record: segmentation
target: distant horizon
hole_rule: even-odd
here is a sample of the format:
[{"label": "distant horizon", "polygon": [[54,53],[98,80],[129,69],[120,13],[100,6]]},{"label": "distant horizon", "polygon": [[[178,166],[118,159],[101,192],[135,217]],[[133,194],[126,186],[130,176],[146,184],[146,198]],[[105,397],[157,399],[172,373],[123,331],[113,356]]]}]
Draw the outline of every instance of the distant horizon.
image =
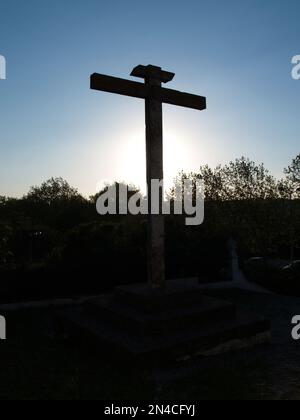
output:
[{"label": "distant horizon", "polygon": [[[97,184],[99,188],[97,188],[92,192],[87,194],[82,192],[76,185],[71,183],[68,179],[60,175],[55,176],[50,176],[49,178],[41,180],[40,182],[29,186],[27,190],[18,196],[13,196],[2,194],[0,192],[0,196],[8,198],[12,198],[19,199],[25,196],[29,191],[33,187],[40,187],[43,183],[53,179],[62,179],[68,183],[71,187],[76,189],[81,196],[87,199],[101,191],[107,185],[111,185],[117,183],[135,187],[138,188],[145,195],[147,187],[146,184],[146,176],[143,187],[132,181],[128,181],[120,179],[110,180],[106,179]],[[241,157],[233,159],[223,164],[220,163],[210,169],[214,169],[221,164],[222,167],[230,163],[243,158],[248,159],[258,165],[263,164],[265,168],[269,173],[272,176],[277,180],[283,179],[287,176],[284,171],[291,163],[290,161],[282,170],[282,174],[279,176],[274,175],[263,162],[256,162],[250,159],[245,156],[241,156]],[[197,170],[186,171],[181,169],[174,177],[170,182],[165,183],[165,190],[166,194],[172,187],[176,178],[181,172],[186,173],[197,173]],[[205,163],[201,166],[205,166]],[[198,170],[200,169],[200,165],[199,166]]]}]

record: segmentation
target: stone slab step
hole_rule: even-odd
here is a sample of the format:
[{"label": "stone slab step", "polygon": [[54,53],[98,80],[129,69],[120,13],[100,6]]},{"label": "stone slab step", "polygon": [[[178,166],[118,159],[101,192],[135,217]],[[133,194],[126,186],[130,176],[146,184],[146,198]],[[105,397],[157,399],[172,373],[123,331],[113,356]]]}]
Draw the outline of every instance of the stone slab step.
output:
[{"label": "stone slab step", "polygon": [[111,351],[115,351],[120,357],[133,357],[135,361],[152,362],[158,363],[159,361],[183,359],[195,355],[207,355],[220,353],[224,351],[232,350],[268,341],[270,340],[270,325],[269,321],[257,316],[244,311],[237,311],[237,319],[226,320],[220,321],[212,325],[199,328],[190,328],[183,333],[182,331],[170,333],[164,336],[152,337],[146,335],[139,337],[106,321],[101,322],[81,308],[69,308],[60,313],[64,320],[74,327],[74,331],[78,332],[81,328],[83,332],[91,334],[102,346],[106,345]]},{"label": "stone slab step", "polygon": [[151,289],[148,285],[144,283],[118,287],[115,289],[114,298],[118,303],[124,303],[135,307],[144,311],[148,311],[152,313],[154,311],[166,308],[174,308],[184,304],[188,306],[194,303],[200,302],[203,295],[203,292],[196,281],[181,281],[173,280],[167,282],[166,288],[164,290],[156,289]]},{"label": "stone slab step", "polygon": [[99,299],[89,303],[86,307],[86,311],[97,320],[111,322],[118,328],[124,329],[138,336],[147,334],[152,335],[167,334],[172,331],[189,329],[198,327],[227,319],[234,319],[236,315],[236,308],[234,304],[210,297],[203,297],[200,301],[188,306],[177,306],[177,308],[157,308],[151,312],[137,309],[136,307],[122,304],[109,299]]}]

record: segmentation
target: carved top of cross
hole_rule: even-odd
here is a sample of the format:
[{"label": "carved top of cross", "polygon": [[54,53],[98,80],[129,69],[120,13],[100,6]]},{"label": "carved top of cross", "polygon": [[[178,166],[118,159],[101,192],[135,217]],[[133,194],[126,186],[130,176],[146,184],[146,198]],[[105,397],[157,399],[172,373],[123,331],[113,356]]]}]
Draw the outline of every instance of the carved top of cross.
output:
[{"label": "carved top of cross", "polygon": [[162,70],[162,68],[157,66],[150,65],[146,66],[140,65],[136,67],[135,67],[131,73],[131,76],[140,78],[145,79],[146,82],[156,81],[160,83],[167,83],[173,80],[175,73],[173,73],[166,71]]}]

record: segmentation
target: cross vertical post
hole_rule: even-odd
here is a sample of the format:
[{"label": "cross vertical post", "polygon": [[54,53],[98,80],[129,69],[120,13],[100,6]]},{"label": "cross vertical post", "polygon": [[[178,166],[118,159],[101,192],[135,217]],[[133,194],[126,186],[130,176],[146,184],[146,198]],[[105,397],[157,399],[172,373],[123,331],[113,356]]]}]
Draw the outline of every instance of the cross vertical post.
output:
[{"label": "cross vertical post", "polygon": [[[162,199],[164,192],[162,187],[160,187],[160,203],[159,210],[160,214],[151,214],[152,193],[151,188],[152,180],[158,180],[163,183],[163,129],[162,102],[148,97],[145,102],[146,130],[146,156],[147,178],[147,184],[149,204],[148,213],[148,242],[147,246],[148,258],[148,282],[152,288],[164,288],[165,284],[165,272],[164,247],[165,234],[164,217],[162,213]],[[150,77],[144,80],[148,86],[157,86],[161,87],[161,80]]]},{"label": "cross vertical post", "polygon": [[[164,194],[163,181],[164,176],[163,171],[163,121],[162,100],[151,93],[145,99],[146,137],[146,162],[148,201],[148,242],[147,246],[148,260],[148,281],[150,288],[164,290],[166,284],[165,271],[165,224],[162,206]],[[154,66],[140,66],[135,68],[130,75],[145,79],[145,87],[148,92],[152,92],[156,89],[161,89],[163,81],[165,83],[171,81],[176,74],[164,71],[160,67]],[[159,194],[159,214],[155,214],[151,211],[152,197],[152,181],[160,181]]]}]

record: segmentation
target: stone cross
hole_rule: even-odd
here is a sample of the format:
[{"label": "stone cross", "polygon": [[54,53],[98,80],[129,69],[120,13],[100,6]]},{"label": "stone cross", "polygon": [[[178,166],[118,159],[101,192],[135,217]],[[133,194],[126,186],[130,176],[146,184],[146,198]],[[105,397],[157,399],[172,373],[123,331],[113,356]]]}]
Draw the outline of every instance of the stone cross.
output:
[{"label": "stone cross", "polygon": [[[151,181],[156,180],[163,181],[163,128],[162,105],[164,103],[200,110],[206,109],[206,98],[204,97],[181,92],[174,90],[163,88],[161,84],[169,82],[174,78],[175,74],[163,70],[159,67],[151,65],[145,66],[139,65],[132,71],[131,76],[144,79],[144,83],[98,74],[91,75],[91,89],[99,91],[103,91],[138,98],[145,100],[146,116],[146,162],[149,209],[151,209]],[[165,270],[164,247],[164,217],[161,205],[159,214],[153,214],[149,211],[148,234],[148,278],[150,286],[155,289],[164,289],[165,285]],[[163,187],[161,187],[161,197],[163,197]]]}]

